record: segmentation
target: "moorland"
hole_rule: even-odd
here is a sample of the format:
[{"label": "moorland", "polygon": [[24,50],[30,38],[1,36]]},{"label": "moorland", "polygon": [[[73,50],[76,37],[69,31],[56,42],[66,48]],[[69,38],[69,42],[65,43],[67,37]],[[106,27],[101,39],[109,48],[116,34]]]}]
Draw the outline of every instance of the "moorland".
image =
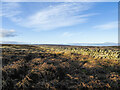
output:
[{"label": "moorland", "polygon": [[95,89],[102,88],[107,89],[105,88],[112,89],[110,88],[116,89],[120,88],[120,47],[116,46],[111,46],[107,47],[107,46],[102,47],[92,46],[72,46],[52,45],[22,45],[8,44],[4,44],[0,47],[2,50],[2,90],[71,90],[76,89],[74,90],[85,89]]}]

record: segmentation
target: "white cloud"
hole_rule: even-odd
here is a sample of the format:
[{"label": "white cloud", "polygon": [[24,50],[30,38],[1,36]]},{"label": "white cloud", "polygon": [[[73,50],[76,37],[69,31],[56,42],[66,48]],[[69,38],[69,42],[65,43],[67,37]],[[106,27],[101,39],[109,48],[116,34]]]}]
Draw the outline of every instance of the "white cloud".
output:
[{"label": "white cloud", "polygon": [[5,29],[0,29],[0,37],[4,37],[2,38],[7,37],[12,37],[16,36],[15,31],[14,29],[7,30]]},{"label": "white cloud", "polygon": [[64,37],[69,37],[73,36],[73,34],[69,32],[65,32],[61,35]]},{"label": "white cloud", "polygon": [[38,13],[30,14],[30,15],[23,18],[24,17],[20,17],[22,12],[21,9],[20,11],[21,7],[20,4],[15,2],[10,2],[12,3],[3,3],[2,6],[2,10],[4,11],[0,12],[0,16],[6,17],[13,21],[17,24],[21,26],[29,28],[40,31],[45,30],[51,30],[63,27],[72,26],[77,24],[84,23],[87,21],[89,16],[90,16],[97,15],[93,13],[83,14],[84,11],[88,10],[92,7],[92,3],[64,3],[56,5],[46,7],[43,9],[37,12]]},{"label": "white cloud", "polygon": [[99,25],[94,26],[93,28],[101,30],[108,30],[118,28],[118,22],[116,21],[112,22],[111,22]]},{"label": "white cloud", "polygon": [[15,2],[9,2],[7,3],[2,3],[2,8],[0,8],[0,16],[9,18],[10,19],[13,21],[18,21],[20,20],[16,17],[21,14],[22,11],[18,10],[20,9],[20,4]]},{"label": "white cloud", "polygon": [[38,30],[51,30],[62,27],[70,26],[86,22],[89,16],[92,16],[96,14],[82,14],[83,11],[89,10],[92,6],[92,4],[90,3],[62,3],[64,4],[55,5],[57,6],[53,5],[55,6],[50,6],[42,10],[41,10],[34,14],[30,16],[25,19],[21,20],[21,22],[19,22],[19,24],[25,27],[32,28]]}]

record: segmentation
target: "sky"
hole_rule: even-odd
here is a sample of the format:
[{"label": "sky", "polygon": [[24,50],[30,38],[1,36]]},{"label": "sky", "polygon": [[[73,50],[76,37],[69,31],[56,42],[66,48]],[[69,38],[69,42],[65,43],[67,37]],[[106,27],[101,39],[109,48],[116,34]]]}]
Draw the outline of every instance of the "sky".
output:
[{"label": "sky", "polygon": [[8,2],[3,2],[2,4],[2,8],[0,11],[0,17],[2,17],[2,27],[0,27],[0,41],[7,42],[15,42],[33,44],[58,44],[79,43],[97,43],[112,42],[117,43],[118,41],[118,3],[116,2],[65,2]]}]

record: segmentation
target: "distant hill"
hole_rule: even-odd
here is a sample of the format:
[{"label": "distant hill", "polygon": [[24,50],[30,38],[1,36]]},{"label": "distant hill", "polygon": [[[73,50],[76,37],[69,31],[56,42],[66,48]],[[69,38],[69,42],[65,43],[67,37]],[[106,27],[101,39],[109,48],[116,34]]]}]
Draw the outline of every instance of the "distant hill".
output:
[{"label": "distant hill", "polygon": [[59,45],[57,46],[61,45],[72,46],[70,45],[75,46],[118,46],[119,45],[120,47],[120,43],[113,43],[109,42],[101,43],[75,43],[61,44],[33,44],[21,42],[11,41],[3,41],[5,42],[0,42],[0,44],[21,44],[34,45]]},{"label": "distant hill", "polygon": [[[72,43],[67,45],[69,45],[82,46],[118,46],[118,43],[111,43],[108,42],[104,43]],[[120,45],[120,44],[119,43],[119,45]]]}]

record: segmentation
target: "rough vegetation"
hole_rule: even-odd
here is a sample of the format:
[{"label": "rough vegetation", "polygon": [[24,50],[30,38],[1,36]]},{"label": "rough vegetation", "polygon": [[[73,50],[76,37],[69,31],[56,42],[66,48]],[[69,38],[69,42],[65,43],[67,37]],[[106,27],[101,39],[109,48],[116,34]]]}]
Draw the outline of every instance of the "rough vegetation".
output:
[{"label": "rough vegetation", "polygon": [[2,45],[2,85],[3,85],[2,89],[5,90],[34,90],[71,90],[75,89],[76,90],[85,88],[89,89],[102,88],[106,89],[107,88],[111,88],[115,89],[120,88],[120,54],[119,47],[92,47],[64,46],[60,46],[40,45]]}]

